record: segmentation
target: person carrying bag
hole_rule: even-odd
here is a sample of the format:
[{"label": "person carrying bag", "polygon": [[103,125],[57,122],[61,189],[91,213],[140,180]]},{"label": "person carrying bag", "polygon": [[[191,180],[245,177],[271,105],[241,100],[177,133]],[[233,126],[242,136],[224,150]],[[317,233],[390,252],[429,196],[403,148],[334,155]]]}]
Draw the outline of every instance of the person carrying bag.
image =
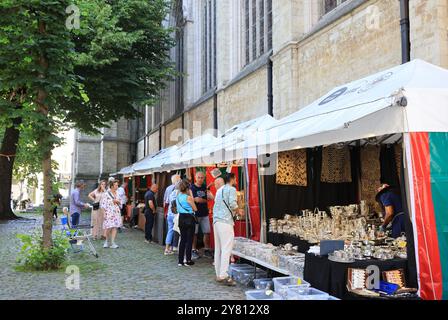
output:
[{"label": "person carrying bag", "polygon": [[[194,234],[195,229],[196,219],[194,212],[197,211],[197,208],[192,197],[188,194],[189,189],[189,185],[188,181],[184,180],[179,183],[179,193],[176,198],[176,210],[179,216],[179,223],[178,221],[181,237],[179,247],[178,266],[188,266],[195,265],[191,258],[192,254],[192,246]],[[184,264],[184,256],[186,256],[186,261]]]},{"label": "person carrying bag", "polygon": [[226,176],[226,180],[219,178],[215,180],[215,186],[217,190],[213,212],[214,237],[215,243],[215,252],[214,256],[216,277],[216,282],[231,286],[235,285],[235,282],[229,277],[228,272],[230,258],[233,247],[234,235],[234,222],[238,209],[236,188],[234,187],[236,183],[236,179],[235,175],[231,173]]}]

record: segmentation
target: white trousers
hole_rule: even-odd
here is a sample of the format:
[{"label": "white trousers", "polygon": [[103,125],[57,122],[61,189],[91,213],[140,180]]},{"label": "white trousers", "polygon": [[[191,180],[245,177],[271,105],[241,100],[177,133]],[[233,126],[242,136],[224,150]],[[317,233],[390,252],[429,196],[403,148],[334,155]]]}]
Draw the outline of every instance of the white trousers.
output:
[{"label": "white trousers", "polygon": [[234,240],[234,227],[227,223],[219,222],[214,223],[214,243],[215,247],[214,254],[214,259],[216,276],[219,278],[224,278],[228,277],[228,271],[230,260],[231,252],[233,248]]}]

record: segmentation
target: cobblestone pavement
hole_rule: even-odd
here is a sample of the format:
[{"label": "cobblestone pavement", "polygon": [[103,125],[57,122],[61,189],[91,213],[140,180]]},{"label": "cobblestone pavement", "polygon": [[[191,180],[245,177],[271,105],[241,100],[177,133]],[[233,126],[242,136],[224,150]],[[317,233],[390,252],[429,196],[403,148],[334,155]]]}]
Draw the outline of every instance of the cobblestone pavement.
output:
[{"label": "cobblestone pavement", "polygon": [[[177,267],[177,255],[164,256],[162,246],[155,244],[145,244],[142,231],[126,229],[123,233],[118,234],[116,242],[120,245],[120,249],[102,249],[102,241],[93,242],[99,254],[99,259],[83,253],[70,255],[70,263],[80,267],[80,290],[66,290],[65,282],[68,276],[64,270],[52,272],[24,272],[15,270],[15,259],[21,243],[15,236],[19,233],[28,233],[41,226],[41,220],[38,216],[36,220],[21,220],[4,223],[0,223],[0,299],[153,299],[216,299],[231,300],[244,299],[244,288],[239,286],[233,287],[228,287],[214,283],[214,271],[211,258],[200,258],[193,267]],[[89,215],[83,215],[84,224],[89,219]],[[25,217],[32,217],[28,213]]]}]

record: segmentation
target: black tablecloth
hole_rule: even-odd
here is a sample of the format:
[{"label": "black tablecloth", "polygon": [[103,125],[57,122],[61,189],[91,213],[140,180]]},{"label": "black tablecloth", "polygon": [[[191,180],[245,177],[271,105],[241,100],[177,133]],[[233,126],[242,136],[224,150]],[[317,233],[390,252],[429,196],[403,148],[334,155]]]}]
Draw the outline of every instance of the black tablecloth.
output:
[{"label": "black tablecloth", "polygon": [[312,287],[326,292],[341,299],[349,299],[353,297],[348,292],[346,288],[347,276],[347,272],[348,268],[359,268],[364,269],[370,265],[375,265],[379,267],[380,272],[390,270],[403,269],[406,276],[407,274],[407,259],[396,259],[383,261],[374,259],[353,262],[349,264],[330,261],[326,256],[317,256],[307,253],[305,257],[304,279],[311,284]]},{"label": "black tablecloth", "polygon": [[292,236],[287,234],[269,233],[268,234],[268,242],[273,244],[277,246],[283,244],[290,243],[294,246],[298,246],[298,252],[305,253],[307,252],[312,244],[309,243],[305,240],[301,240],[300,238]]}]

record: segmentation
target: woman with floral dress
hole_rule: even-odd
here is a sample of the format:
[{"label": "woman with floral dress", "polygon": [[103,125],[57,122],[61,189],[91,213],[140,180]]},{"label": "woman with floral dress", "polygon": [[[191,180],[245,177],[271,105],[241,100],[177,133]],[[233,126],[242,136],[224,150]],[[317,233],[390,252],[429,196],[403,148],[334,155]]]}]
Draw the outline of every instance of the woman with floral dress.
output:
[{"label": "woman with floral dress", "polygon": [[93,227],[92,232],[93,239],[96,240],[101,238],[103,234],[103,226],[104,214],[100,204],[101,199],[103,195],[106,190],[106,184],[107,184],[106,180],[102,180],[97,188],[91,192],[88,196],[93,202],[91,217],[91,226]]},{"label": "woman with floral dress", "polygon": [[108,247],[115,249],[119,247],[115,243],[115,238],[117,233],[117,229],[121,227],[122,225],[120,206],[121,206],[121,201],[118,196],[117,191],[119,183],[116,179],[109,182],[109,188],[104,194],[101,200],[100,206],[104,212],[104,216],[103,229],[106,230],[106,240],[103,246],[105,248],[110,248]]}]

